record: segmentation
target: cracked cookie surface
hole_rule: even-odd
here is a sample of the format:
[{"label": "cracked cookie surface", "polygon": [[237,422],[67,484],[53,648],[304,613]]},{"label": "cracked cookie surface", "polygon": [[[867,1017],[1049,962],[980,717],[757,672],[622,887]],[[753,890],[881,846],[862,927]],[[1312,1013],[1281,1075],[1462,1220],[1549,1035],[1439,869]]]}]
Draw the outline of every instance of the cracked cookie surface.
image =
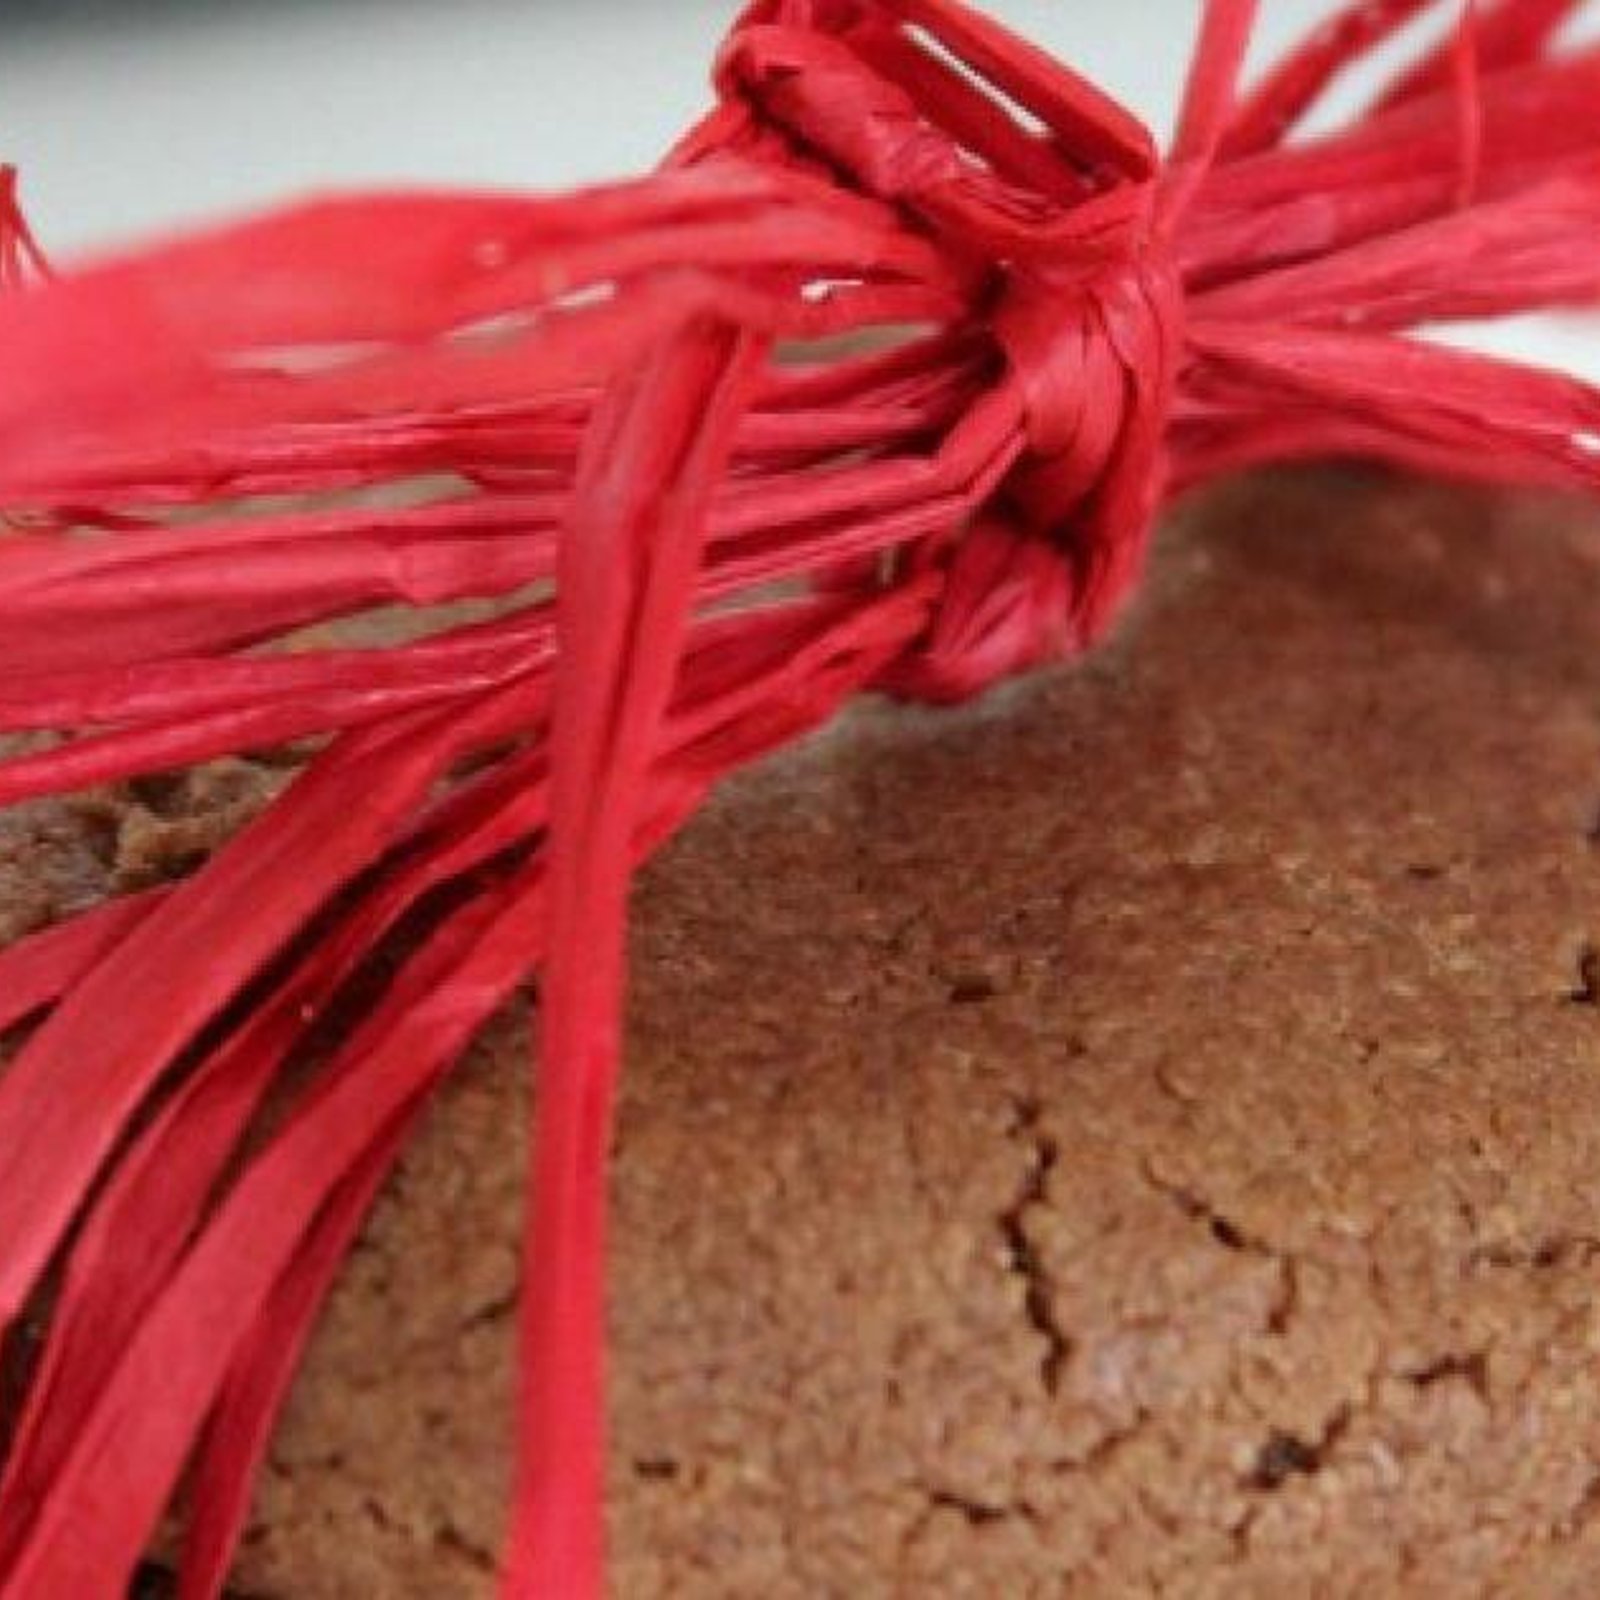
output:
[{"label": "cracked cookie surface", "polygon": [[[613,1187],[611,1529],[615,1592],[624,1599],[919,1597],[1588,1596],[1600,1563],[1600,1027],[1593,953],[1600,944],[1600,517],[1590,508],[1320,471],[1251,480],[1212,495],[1169,527],[1140,608],[1108,651],[951,715],[877,707],[731,785],[645,876],[638,896],[630,1041]],[[381,1204],[321,1327],[267,1470],[237,1576],[242,1593],[286,1600],[469,1600],[488,1595],[507,1485],[527,1019],[510,1016],[479,1040]]]}]

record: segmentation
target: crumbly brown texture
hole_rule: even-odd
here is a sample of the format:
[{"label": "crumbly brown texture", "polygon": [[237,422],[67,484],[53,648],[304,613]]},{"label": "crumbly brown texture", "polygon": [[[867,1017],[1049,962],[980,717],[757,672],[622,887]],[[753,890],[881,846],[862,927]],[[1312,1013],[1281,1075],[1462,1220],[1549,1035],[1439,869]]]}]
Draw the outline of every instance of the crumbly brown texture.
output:
[{"label": "crumbly brown texture", "polygon": [[60,803],[35,801],[0,810],[0,947],[111,894],[143,888],[188,872],[260,808],[283,783],[285,772],[258,762],[226,759],[189,773],[152,777],[79,795]]},{"label": "crumbly brown texture", "polygon": [[[611,1529],[615,1591],[623,1600],[904,1597],[1588,1597],[1600,1573],[1600,524],[1593,509],[1318,471],[1230,486],[1170,526],[1139,611],[1108,651],[951,715],[876,708],[732,785],[646,875],[638,900],[631,1035],[614,1186]],[[323,1325],[272,1454],[238,1572],[243,1593],[282,1600],[471,1600],[488,1595],[505,1494],[527,1037],[519,1016],[491,1028],[449,1088],[373,1220]]]}]

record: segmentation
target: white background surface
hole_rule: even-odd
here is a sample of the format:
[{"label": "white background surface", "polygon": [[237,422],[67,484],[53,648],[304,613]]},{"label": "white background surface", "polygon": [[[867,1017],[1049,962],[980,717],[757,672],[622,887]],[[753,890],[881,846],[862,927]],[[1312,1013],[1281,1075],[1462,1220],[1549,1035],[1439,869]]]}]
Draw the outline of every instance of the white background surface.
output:
[{"label": "white background surface", "polygon": [[[708,101],[707,66],[735,7],[734,0],[264,0],[246,6],[207,0],[155,7],[132,0],[83,11],[42,5],[7,19],[8,0],[0,0],[0,157],[22,166],[28,206],[47,248],[66,255],[317,189],[361,183],[428,182],[546,188],[634,172],[646,167]],[[1081,67],[1166,131],[1197,16],[1197,0],[989,0],[990,11]],[[1489,336],[1500,347],[1600,376],[1600,331],[1539,319]],[[1257,61],[1326,14],[1332,0],[1263,0]],[[1342,104],[1360,100],[1354,84]]]},{"label": "white background surface", "polygon": [[[82,246],[335,183],[404,180],[546,187],[634,172],[648,165],[708,101],[708,67],[736,0],[306,0],[238,6],[207,0],[156,7],[127,2],[80,15],[44,7],[0,29],[0,151],[23,167],[32,208],[47,239],[58,247]],[[1196,18],[1195,0],[990,0],[993,14],[1071,60],[1164,129],[1175,101]],[[1328,0],[1266,0],[1262,39],[1282,42],[1326,11]]]}]

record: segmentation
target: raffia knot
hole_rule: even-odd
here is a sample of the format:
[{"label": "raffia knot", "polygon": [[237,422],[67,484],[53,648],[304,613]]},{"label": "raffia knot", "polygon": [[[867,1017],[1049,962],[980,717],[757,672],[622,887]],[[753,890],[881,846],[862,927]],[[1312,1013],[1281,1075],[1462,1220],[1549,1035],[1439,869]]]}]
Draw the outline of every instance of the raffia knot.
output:
[{"label": "raffia knot", "polygon": [[1112,481],[1135,465],[1146,471],[1153,465],[1141,453],[1136,464],[1123,446],[1129,435],[1143,432],[1170,408],[1170,384],[1163,381],[1182,332],[1183,296],[1178,276],[1164,249],[1147,244],[1113,267],[1068,278],[1037,270],[1012,271],[993,321],[1020,395],[1027,451],[1007,481],[1006,490],[1038,530],[1070,537],[1069,522],[1105,495]]},{"label": "raffia knot", "polygon": [[1022,448],[988,504],[945,554],[947,580],[927,635],[889,677],[894,693],[943,703],[968,698],[1011,675],[1084,650],[1105,632],[1138,579],[1166,475],[1165,438],[1183,332],[1183,288],[1164,235],[1149,227],[1126,230],[1113,257],[1005,267],[991,325],[1008,365],[1005,382],[1018,409]]},{"label": "raffia knot", "polygon": [[[831,5],[754,7],[724,49],[718,76],[727,103],[744,108],[744,120],[719,130],[746,154],[759,154],[766,140],[824,162],[862,194],[902,210],[911,229],[933,240],[972,288],[972,319],[993,338],[1003,359],[998,402],[1011,410],[1011,464],[969,523],[913,559],[936,562],[947,578],[927,634],[889,677],[896,692],[934,701],[965,698],[1018,671],[1083,648],[1101,634],[1134,581],[1163,479],[1163,441],[1183,320],[1183,294],[1162,215],[1163,179],[1152,141],[1135,119],[1098,121],[1073,115],[1085,91],[1055,69],[996,86],[1054,117],[1056,144],[1035,141],[1024,159],[1028,183],[1005,177],[967,146],[984,112],[944,115],[890,9],[834,0]],[[945,45],[980,54],[951,12]]]}]

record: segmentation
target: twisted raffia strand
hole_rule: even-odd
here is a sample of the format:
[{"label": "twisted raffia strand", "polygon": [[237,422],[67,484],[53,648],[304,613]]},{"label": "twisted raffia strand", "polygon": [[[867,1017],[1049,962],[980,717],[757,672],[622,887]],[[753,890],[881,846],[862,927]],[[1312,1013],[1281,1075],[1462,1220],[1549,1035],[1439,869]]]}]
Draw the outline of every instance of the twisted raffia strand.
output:
[{"label": "twisted raffia strand", "polygon": [[[760,0],[736,25],[718,67],[719,105],[652,178],[563,198],[402,193],[322,200],[52,277],[1,182],[0,477],[0,731],[70,730],[0,764],[3,802],[314,738],[317,752],[274,804],[191,878],[104,905],[0,953],[0,1027],[37,1023],[0,1082],[0,1321],[15,1323],[60,1255],[47,1333],[0,1481],[0,1598],[62,1600],[117,1594],[192,1457],[183,1600],[220,1593],[261,1453],[309,1327],[364,1214],[432,1092],[482,1021],[541,969],[539,1110],[523,1299],[519,1477],[502,1594],[580,1600],[601,1591],[603,1208],[631,875],[723,775],[819,725],[862,690],[953,701],[1101,637],[1136,582],[1154,516],[1170,494],[1260,461],[1350,453],[1493,482],[1595,487],[1600,394],[1574,381],[1409,338],[1417,324],[1600,300],[1600,54],[1551,44],[1573,0],[1486,0],[1344,132],[1286,144],[1329,82],[1435,0],[1352,4],[1242,98],[1234,90],[1253,15],[1249,0],[1209,0],[1175,142],[1163,161],[1142,124],[1079,77],[954,0]],[[259,1150],[240,1147],[290,1054],[399,923],[427,928]],[[489,617],[368,651],[295,638],[302,629],[377,606],[496,600]]]}]

